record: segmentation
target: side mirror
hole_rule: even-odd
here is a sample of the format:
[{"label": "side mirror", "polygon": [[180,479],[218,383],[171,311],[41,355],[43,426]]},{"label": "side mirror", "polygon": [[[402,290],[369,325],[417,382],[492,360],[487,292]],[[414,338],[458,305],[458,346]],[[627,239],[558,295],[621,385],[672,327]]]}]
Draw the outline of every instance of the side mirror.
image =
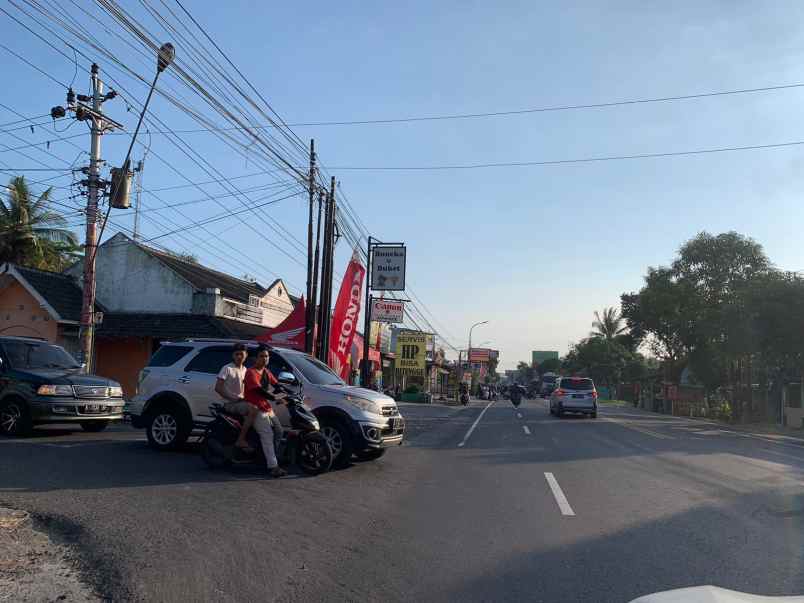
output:
[{"label": "side mirror", "polygon": [[277,378],[280,383],[288,385],[297,385],[298,383],[296,377],[290,372],[284,371],[279,373],[278,378]]}]

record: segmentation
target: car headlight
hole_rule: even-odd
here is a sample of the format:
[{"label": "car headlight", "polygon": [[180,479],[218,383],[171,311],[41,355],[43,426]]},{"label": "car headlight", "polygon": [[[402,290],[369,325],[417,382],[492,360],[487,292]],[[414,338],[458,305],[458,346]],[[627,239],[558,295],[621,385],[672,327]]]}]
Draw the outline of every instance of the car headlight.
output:
[{"label": "car headlight", "polygon": [[71,385],[58,385],[46,384],[38,387],[37,394],[43,396],[73,396],[73,390]]},{"label": "car headlight", "polygon": [[351,395],[346,395],[345,399],[365,412],[373,414],[382,415],[382,412],[379,406],[373,401]]},{"label": "car headlight", "polygon": [[112,398],[119,398],[123,397],[123,392],[122,387],[118,386],[108,387],[108,396]]}]

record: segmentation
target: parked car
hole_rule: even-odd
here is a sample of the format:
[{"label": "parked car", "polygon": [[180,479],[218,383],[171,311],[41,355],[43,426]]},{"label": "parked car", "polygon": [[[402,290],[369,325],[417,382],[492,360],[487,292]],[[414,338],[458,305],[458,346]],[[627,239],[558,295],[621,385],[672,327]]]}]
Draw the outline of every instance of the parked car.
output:
[{"label": "parked car", "polygon": [[[196,339],[162,344],[139,376],[137,393],[127,404],[126,411],[134,427],[145,429],[149,443],[156,449],[170,449],[181,445],[195,432],[200,434],[206,422],[210,421],[209,405],[220,400],[214,392],[216,376],[222,366],[231,361],[233,340]],[[305,353],[285,348],[272,348],[268,367],[275,376],[285,372],[292,373],[303,391],[306,402],[321,424],[321,430],[333,450],[333,465],[345,465],[354,455],[361,460],[372,460],[381,457],[387,448],[401,444],[404,436],[405,422],[394,399],[376,391],[348,385],[325,364]],[[252,363],[257,343],[242,340],[249,349],[248,366]],[[276,411],[283,423],[289,424],[286,408],[278,404]]]},{"label": "parked car", "polygon": [[573,377],[562,377],[557,380],[556,387],[551,394],[549,406],[550,413],[561,417],[565,412],[589,414],[592,418],[597,418],[597,393],[593,380],[589,378]]},{"label": "parked car", "polygon": [[7,435],[29,435],[34,426],[49,423],[71,423],[80,425],[85,431],[97,432],[103,430],[112,421],[123,419],[124,402],[122,390],[119,384],[103,377],[84,373],[81,365],[61,347],[39,339],[5,336],[0,338],[0,433]]}]

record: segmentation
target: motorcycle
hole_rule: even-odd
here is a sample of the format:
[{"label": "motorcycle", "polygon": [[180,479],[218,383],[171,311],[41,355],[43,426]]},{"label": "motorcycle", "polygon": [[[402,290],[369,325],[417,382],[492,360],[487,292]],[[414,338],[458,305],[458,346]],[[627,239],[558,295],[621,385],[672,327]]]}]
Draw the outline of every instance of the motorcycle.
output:
[{"label": "motorcycle", "polygon": [[515,407],[519,407],[521,403],[522,399],[522,390],[521,386],[516,385],[511,388],[510,393],[510,399],[512,403]]},{"label": "motorcycle", "polygon": [[[304,404],[301,391],[295,393],[284,390],[287,394],[285,399],[290,417],[290,429],[284,429],[282,438],[277,446],[276,455],[280,465],[296,465],[304,474],[317,475],[326,472],[331,468],[333,457],[329,444],[321,433],[318,420]],[[203,459],[209,467],[215,469],[242,465],[265,466],[265,460],[260,439],[253,429],[249,431],[246,439],[252,451],[246,451],[234,446],[241,429],[242,416],[227,412],[222,403],[214,403],[209,407],[213,420],[206,425],[201,444]],[[294,381],[293,375],[288,373],[280,373],[279,378],[280,382],[290,383]]]},{"label": "motorcycle", "polygon": [[460,403],[465,406],[468,405],[469,401],[469,397],[468,393],[465,393],[465,392],[460,394]]}]

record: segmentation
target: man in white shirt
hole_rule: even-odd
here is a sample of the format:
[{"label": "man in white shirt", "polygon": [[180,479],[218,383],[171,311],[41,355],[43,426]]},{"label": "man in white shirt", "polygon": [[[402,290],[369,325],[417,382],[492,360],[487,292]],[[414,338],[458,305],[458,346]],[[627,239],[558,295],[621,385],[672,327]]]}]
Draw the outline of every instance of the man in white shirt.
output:
[{"label": "man in white shirt", "polygon": [[258,409],[244,400],[244,380],[246,372],[245,361],[247,357],[247,348],[243,343],[238,343],[233,346],[232,362],[222,367],[217,376],[215,391],[219,396],[225,400],[225,408],[229,412],[241,415],[244,419],[240,433],[235,444],[239,448],[246,450],[250,449],[246,438],[249,431],[254,422]]}]

